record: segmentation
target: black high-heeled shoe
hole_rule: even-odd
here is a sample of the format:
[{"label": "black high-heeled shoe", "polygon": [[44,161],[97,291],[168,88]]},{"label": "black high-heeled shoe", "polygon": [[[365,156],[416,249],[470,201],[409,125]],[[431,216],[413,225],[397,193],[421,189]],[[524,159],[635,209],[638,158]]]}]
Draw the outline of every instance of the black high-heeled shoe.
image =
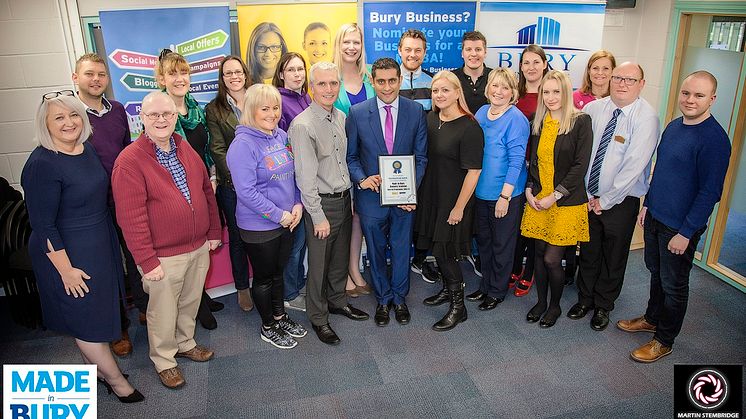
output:
[{"label": "black high-heeled shoe", "polygon": [[[112,387],[106,380],[102,378],[97,378],[98,382],[104,385],[107,390],[107,393],[110,394],[114,393],[114,394],[118,399],[121,403],[135,403],[143,401],[145,399],[143,395],[136,389],[128,396],[119,396],[114,392]],[[130,376],[127,374],[123,374],[126,380]]]}]

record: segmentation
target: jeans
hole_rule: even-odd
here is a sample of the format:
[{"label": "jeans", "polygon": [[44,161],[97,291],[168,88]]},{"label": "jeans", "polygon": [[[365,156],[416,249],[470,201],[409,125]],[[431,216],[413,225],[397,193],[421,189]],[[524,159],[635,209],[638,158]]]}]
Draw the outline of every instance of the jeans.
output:
[{"label": "jeans", "polygon": [[249,288],[249,276],[248,272],[249,266],[247,257],[243,247],[243,243],[240,237],[240,232],[237,224],[236,215],[237,196],[235,192],[231,187],[218,184],[216,194],[217,200],[224,214],[228,230],[229,238],[229,251],[233,276],[236,289],[241,290]]},{"label": "jeans", "polygon": [[664,346],[672,346],[676,337],[680,332],[687,309],[689,289],[689,277],[696,248],[699,240],[707,227],[702,228],[693,234],[686,249],[682,255],[676,255],[669,251],[667,247],[669,242],[678,232],[657,221],[648,211],[645,217],[644,228],[644,240],[645,244],[644,257],[646,266],[651,274],[650,297],[645,315],[645,319],[651,324],[656,325],[656,330],[654,338]]},{"label": "jeans", "polygon": [[294,299],[299,295],[299,291],[304,287],[306,283],[304,261],[306,251],[305,226],[303,219],[292,233],[294,242],[283,274],[284,280],[284,300],[289,301]]}]

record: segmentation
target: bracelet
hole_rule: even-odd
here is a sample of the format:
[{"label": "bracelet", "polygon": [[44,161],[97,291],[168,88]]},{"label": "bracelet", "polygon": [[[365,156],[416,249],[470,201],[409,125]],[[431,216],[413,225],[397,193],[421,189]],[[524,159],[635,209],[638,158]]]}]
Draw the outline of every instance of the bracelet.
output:
[{"label": "bracelet", "polygon": [[502,198],[509,202],[511,199],[511,197],[509,196],[507,196],[501,193],[500,196],[500,198]]}]

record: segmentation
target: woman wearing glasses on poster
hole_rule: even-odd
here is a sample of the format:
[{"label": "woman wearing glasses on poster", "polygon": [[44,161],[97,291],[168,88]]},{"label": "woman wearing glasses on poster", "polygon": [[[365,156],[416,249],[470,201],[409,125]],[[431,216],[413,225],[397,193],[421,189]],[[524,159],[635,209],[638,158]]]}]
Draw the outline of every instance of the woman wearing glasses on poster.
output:
[{"label": "woman wearing glasses on poster", "polygon": [[267,84],[271,84],[276,67],[282,55],[288,52],[287,45],[278,26],[270,22],[261,22],[252,32],[247,46],[246,59],[246,63],[249,70],[249,77],[250,84],[262,83]]},{"label": "woman wearing glasses on poster", "polygon": [[110,351],[109,342],[120,339],[119,297],[124,291],[122,262],[117,236],[108,211],[107,199],[109,179],[92,145],[84,141],[92,134],[84,104],[75,97],[72,90],[44,94],[35,119],[35,132],[39,145],[31,154],[24,167],[21,180],[32,230],[29,243],[29,253],[38,285],[45,325],[48,329],[73,336],[85,364],[97,364],[99,381],[123,403],[139,402],[145,399],[127,380],[120,370]]}]

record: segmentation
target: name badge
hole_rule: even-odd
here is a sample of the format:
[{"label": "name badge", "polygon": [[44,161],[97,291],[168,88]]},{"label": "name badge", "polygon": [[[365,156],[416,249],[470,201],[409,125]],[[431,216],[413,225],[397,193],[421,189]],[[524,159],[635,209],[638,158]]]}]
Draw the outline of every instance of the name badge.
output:
[{"label": "name badge", "polygon": [[614,141],[615,141],[621,144],[624,144],[626,140],[625,139],[624,137],[617,135],[614,137]]}]

